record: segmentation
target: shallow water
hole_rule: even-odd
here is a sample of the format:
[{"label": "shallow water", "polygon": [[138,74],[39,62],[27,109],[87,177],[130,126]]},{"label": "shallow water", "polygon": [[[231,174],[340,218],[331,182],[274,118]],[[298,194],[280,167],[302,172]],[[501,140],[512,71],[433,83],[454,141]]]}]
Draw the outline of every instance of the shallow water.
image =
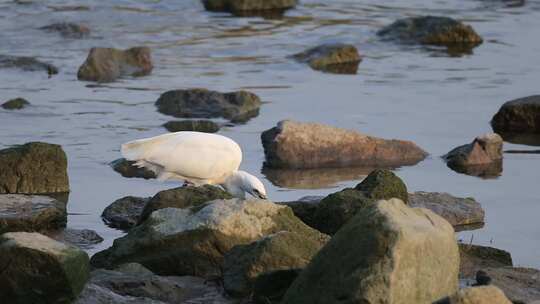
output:
[{"label": "shallow water", "polygon": [[[0,54],[35,56],[58,66],[61,72],[49,79],[45,72],[22,72],[15,70],[0,70],[1,101],[22,96],[34,105],[22,111],[0,111],[0,147],[37,140],[61,144],[68,155],[71,188],[68,227],[94,229],[107,240],[89,252],[105,249],[122,233],[104,225],[100,218],[101,211],[113,201],[126,195],[150,196],[163,189],[174,187],[177,183],[122,178],[107,165],[119,156],[119,146],[122,142],[167,132],[161,125],[174,118],[157,113],[153,103],[165,90],[196,87],[225,91],[247,89],[259,95],[265,101],[259,116],[242,125],[224,128],[219,132],[238,141],[244,150],[243,168],[263,178],[271,199],[276,201],[291,200],[307,195],[323,195],[358,183],[366,172],[354,169],[268,174],[278,187],[261,173],[264,157],[259,134],[285,118],[325,123],[381,137],[413,140],[432,155],[418,165],[395,170],[411,191],[445,191],[455,195],[475,197],[485,207],[487,223],[483,229],[458,234],[465,241],[497,247],[511,251],[516,265],[540,267],[540,226],[536,220],[540,213],[539,154],[505,154],[502,176],[492,179],[482,179],[456,173],[446,167],[439,157],[456,146],[470,142],[476,136],[491,130],[489,121],[504,101],[537,93],[540,70],[538,55],[540,51],[540,3],[534,0],[515,6],[519,1],[476,0],[404,1],[305,0],[281,19],[233,18],[228,15],[205,12],[199,0],[155,1],[38,1],[25,5],[0,0]],[[444,15],[463,20],[472,25],[486,41],[470,55],[452,57],[441,50],[402,46],[379,41],[375,34],[379,28],[401,17],[422,14]],[[144,44],[152,48],[155,68],[149,77],[126,79],[102,87],[76,80],[76,71],[92,46],[125,48]],[[312,71],[308,66],[292,62],[287,56],[324,42],[342,42],[356,45],[364,57],[357,75],[333,75]],[[36,28],[60,21],[83,23],[92,29],[92,37],[82,40],[65,39],[54,33],[44,33]],[[505,149],[519,150],[536,148],[507,143]],[[89,10],[65,11],[66,6],[86,5]]]}]

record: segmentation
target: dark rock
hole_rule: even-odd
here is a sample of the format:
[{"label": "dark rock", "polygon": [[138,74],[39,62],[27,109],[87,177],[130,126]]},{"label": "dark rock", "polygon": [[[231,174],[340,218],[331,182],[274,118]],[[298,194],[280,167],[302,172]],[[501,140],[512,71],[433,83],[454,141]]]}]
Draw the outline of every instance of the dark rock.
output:
[{"label": "dark rock", "polygon": [[367,166],[390,167],[394,166],[413,165],[424,159],[428,154],[411,141],[389,140],[368,136],[357,132],[314,123],[303,123],[286,120],[278,123],[277,127],[273,128],[262,133],[261,138],[266,158],[265,166],[276,168],[295,168],[299,169],[336,167]]},{"label": "dark rock", "polygon": [[287,291],[281,304],[325,303],[431,303],[458,290],[459,254],[452,227],[447,221],[427,209],[409,207],[397,199],[386,201],[382,200],[363,208],[335,234],[331,240],[317,253]]},{"label": "dark rock", "polygon": [[60,230],[43,232],[45,235],[60,242],[65,244],[74,246],[83,249],[89,249],[100,243],[104,240],[99,234],[93,230],[87,229],[77,229],[68,228]]},{"label": "dark rock", "polygon": [[77,75],[79,80],[102,82],[114,82],[118,77],[129,76],[144,76],[150,74],[153,68],[150,48],[146,47],[134,47],[126,50],[122,50],[111,48],[92,48],[86,60],[80,67]]},{"label": "dark rock", "polygon": [[378,169],[373,171],[359,184],[354,188],[368,197],[375,200],[397,198],[406,203],[408,202],[408,195],[407,188],[404,182],[390,170]]},{"label": "dark rock", "polygon": [[3,108],[9,110],[15,110],[22,109],[31,104],[26,100],[22,98],[16,98],[7,101],[1,105],[2,107]]},{"label": "dark rock", "polygon": [[492,279],[492,284],[500,288],[513,303],[532,303],[540,299],[540,271],[536,269],[516,267],[510,267],[491,267],[483,269],[487,275]]},{"label": "dark rock", "polygon": [[495,132],[500,133],[508,132],[521,133],[533,133],[540,134],[540,94],[526,97],[513,100],[506,102],[499,110],[492,119],[491,124]]},{"label": "dark rock", "polygon": [[301,62],[309,64],[312,69],[331,73],[342,74],[356,74],[361,58],[357,49],[355,46],[347,44],[341,44],[324,44],[307,50],[301,53],[296,54],[292,57]]},{"label": "dark rock", "polygon": [[422,16],[420,17],[412,17],[401,19],[382,29],[377,34],[386,39],[395,40],[406,43],[437,45],[452,47],[459,46],[466,48],[471,49],[483,42],[482,38],[474,31],[472,27],[450,18],[433,16]]},{"label": "dark rock", "polygon": [[129,161],[124,158],[119,158],[110,163],[110,165],[114,170],[122,175],[122,176],[130,178],[136,177],[140,178],[149,179],[156,178],[156,174],[152,171],[146,168],[140,168],[134,165],[136,161]]},{"label": "dark rock", "polygon": [[67,172],[67,157],[61,146],[52,144],[37,142],[33,142],[22,145],[14,146],[6,149],[0,150],[0,193],[44,193],[69,192],[69,182]]},{"label": "dark rock", "polygon": [[475,275],[476,281],[476,283],[472,286],[486,286],[491,284],[492,280],[486,272],[482,270],[480,270],[476,272],[476,277]]},{"label": "dark rock", "polygon": [[477,176],[486,177],[494,177],[499,176],[502,171],[503,145],[503,140],[497,133],[490,133],[475,138],[473,142],[469,144],[457,147],[446,154],[443,157],[447,163],[448,167],[460,173]]},{"label": "dark rock", "polygon": [[82,38],[86,37],[90,34],[90,30],[87,26],[74,23],[62,22],[60,23],[55,23],[45,26],[41,27],[40,29],[50,32],[58,32],[62,37],[69,38]]},{"label": "dark rock", "polygon": [[222,117],[234,121],[242,122],[258,115],[258,111],[261,105],[260,98],[255,94],[245,91],[240,91],[227,93],[223,93],[201,89],[190,89],[188,90],[174,90],[163,93],[155,103],[160,113],[177,117],[188,118],[213,118]]},{"label": "dark rock", "polygon": [[80,249],[63,244],[37,233],[17,232],[11,232],[0,235],[0,268],[3,272],[0,276],[0,293],[4,300],[9,299],[9,303],[31,303],[35,304],[48,303],[68,304],[75,300],[87,281],[89,273],[88,255]]},{"label": "dark rock", "polygon": [[254,280],[261,274],[274,271],[301,268],[305,267],[311,259],[330,238],[320,238],[318,232],[312,231],[312,235],[308,237],[292,232],[282,231],[247,245],[238,245],[232,248],[224,257],[223,271],[224,287],[227,292],[236,297],[244,297],[250,295],[253,291]]},{"label": "dark rock", "polygon": [[282,202],[278,202],[278,204],[286,205],[292,209],[295,216],[299,218],[305,223],[311,226],[314,225],[315,221],[314,216],[321,200],[325,198],[324,196],[306,196],[308,197],[303,197],[295,201]]},{"label": "dark rock", "polygon": [[511,266],[513,265],[511,256],[509,252],[496,248],[485,246],[463,244],[459,244],[460,254],[460,277],[468,279],[474,278],[478,271],[488,267],[498,267]]},{"label": "dark rock", "polygon": [[129,230],[139,222],[142,213],[145,206],[151,198],[145,198],[128,196],[117,200],[105,208],[101,216],[103,220],[108,226],[124,230]]},{"label": "dark rock", "polygon": [[121,264],[134,262],[139,263],[156,273],[162,275],[193,275],[207,278],[221,274],[223,255],[233,247],[237,245],[250,243],[264,236],[281,231],[291,231],[305,236],[316,235],[324,236],[304,224],[294,216],[290,208],[265,201],[232,199],[212,201],[203,206],[199,206],[188,209],[169,208],[157,210],[142,224],[130,230],[126,236],[115,240],[113,246],[94,255],[91,260],[92,265],[99,268],[110,268]]},{"label": "dark rock", "polygon": [[285,270],[280,270],[264,273],[258,276],[255,281],[254,284],[253,300],[255,304],[279,304],[287,290],[300,273],[302,269],[287,269]]},{"label": "dark rock", "polygon": [[202,0],[205,9],[209,11],[228,12],[238,16],[251,16],[264,15],[268,12],[278,13],[282,13],[286,10],[295,7],[298,1],[299,0]]},{"label": "dark rock", "polygon": [[20,69],[24,71],[46,71],[49,75],[58,74],[58,68],[51,64],[40,61],[35,58],[31,57],[17,56],[4,55],[0,55],[0,68],[16,68]]},{"label": "dark rock", "polygon": [[204,185],[198,187],[194,186],[180,187],[166,190],[158,192],[154,197],[152,197],[144,207],[140,217],[139,224],[149,217],[151,213],[157,210],[167,208],[188,208],[198,206],[213,200],[222,199],[231,199],[232,197],[229,193],[216,186],[208,185]]},{"label": "dark rock", "polygon": [[0,234],[5,232],[24,231],[28,232],[62,228],[66,226],[67,218],[66,205],[50,197],[42,196],[11,194],[0,195]]},{"label": "dark rock", "polygon": [[209,133],[215,133],[219,131],[220,127],[217,123],[209,120],[184,120],[182,121],[169,121],[163,125],[167,130],[171,132],[188,131],[193,131]]},{"label": "dark rock", "polygon": [[485,213],[480,204],[473,198],[465,198],[455,197],[447,193],[429,192],[423,192],[422,191],[409,194],[409,205],[412,207],[419,207],[429,209],[446,219],[452,225],[456,231],[470,230],[479,226],[483,226]]},{"label": "dark rock", "polygon": [[77,11],[90,11],[90,7],[83,5],[62,5],[58,6],[52,5],[48,5],[47,8],[57,12]]}]

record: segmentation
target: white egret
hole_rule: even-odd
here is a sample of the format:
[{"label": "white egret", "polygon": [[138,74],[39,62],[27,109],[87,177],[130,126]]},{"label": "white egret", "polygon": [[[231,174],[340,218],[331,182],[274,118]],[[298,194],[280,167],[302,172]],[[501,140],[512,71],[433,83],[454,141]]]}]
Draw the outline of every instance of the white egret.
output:
[{"label": "white egret", "polygon": [[205,184],[220,185],[234,196],[244,199],[247,192],[257,198],[266,199],[266,189],[260,180],[247,172],[238,170],[240,164],[242,160],[242,151],[238,144],[231,139],[221,135],[198,132],[181,131],[133,141],[123,144],[121,148],[121,153],[127,160],[134,161],[136,166],[148,168],[154,172],[159,180],[182,180],[197,186]]}]

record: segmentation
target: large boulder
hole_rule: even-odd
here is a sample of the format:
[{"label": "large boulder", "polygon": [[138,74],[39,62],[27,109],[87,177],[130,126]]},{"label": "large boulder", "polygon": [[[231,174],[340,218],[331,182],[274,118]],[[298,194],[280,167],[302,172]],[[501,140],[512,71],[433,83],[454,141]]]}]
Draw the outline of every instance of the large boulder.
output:
[{"label": "large boulder", "polygon": [[240,91],[225,93],[203,89],[190,89],[186,90],[174,90],[163,93],[155,103],[160,113],[177,117],[188,118],[213,118],[222,117],[234,121],[246,121],[253,117],[257,116],[261,103],[260,98],[255,94],[245,91]]},{"label": "large boulder", "polygon": [[90,51],[86,60],[81,66],[78,71],[77,76],[79,80],[102,82],[113,82],[118,78],[124,76],[142,76],[150,74],[153,68],[150,48],[146,47],[134,47],[126,50],[122,50],[111,48],[92,48]]},{"label": "large boulder", "polygon": [[128,230],[137,224],[140,220],[141,215],[145,206],[151,198],[127,196],[115,201],[105,208],[101,216],[103,220],[108,226],[124,230]]},{"label": "large boulder", "polygon": [[492,119],[491,124],[495,132],[504,134],[508,132],[527,133],[540,133],[540,94],[526,97],[513,100],[506,102],[502,106]]},{"label": "large boulder", "polygon": [[460,256],[460,277],[464,279],[471,279],[475,277],[478,271],[488,267],[496,267],[513,266],[512,258],[510,253],[506,251],[492,247],[468,244],[459,244]]},{"label": "large boulder", "polygon": [[427,153],[410,141],[394,140],[389,140],[368,136],[355,131],[342,129],[315,123],[305,123],[287,120],[279,122],[277,126],[262,133],[261,137],[266,159],[265,166],[279,168],[295,168],[300,169],[311,168],[334,167],[367,166],[395,166],[414,165],[426,157]]},{"label": "large boulder", "polygon": [[156,178],[156,174],[152,171],[144,167],[140,168],[135,165],[135,161],[129,161],[124,158],[120,158],[111,162],[110,165],[113,169],[115,171],[119,173],[124,177],[132,178],[134,177],[147,179],[151,179]]},{"label": "large boulder", "polygon": [[67,38],[71,38],[78,39],[86,37],[90,34],[90,30],[87,26],[79,24],[66,22],[62,22],[58,23],[54,23],[46,26],[40,27],[40,29],[49,32],[55,32],[59,33],[62,37]]},{"label": "large boulder", "polygon": [[2,258],[0,262],[0,293],[3,299],[10,299],[10,303],[31,303],[35,304],[48,303],[68,304],[75,300],[88,279],[89,273],[88,255],[83,251],[75,247],[68,246],[37,233],[17,232],[11,232],[0,235],[0,254]]},{"label": "large boulder", "polygon": [[467,48],[472,48],[482,43],[483,39],[476,33],[472,27],[461,22],[448,17],[430,16],[422,16],[418,17],[410,17],[398,20],[380,30],[377,34],[385,39],[394,40],[405,43],[436,45],[452,47],[457,46]]},{"label": "large boulder", "polygon": [[228,12],[241,16],[257,15],[259,13],[263,13],[266,11],[283,11],[295,7],[298,1],[299,0],[202,0],[205,9],[209,11]]},{"label": "large boulder", "polygon": [[456,231],[472,230],[483,226],[484,222],[485,213],[480,204],[473,198],[466,198],[456,197],[446,193],[420,191],[409,194],[409,205],[412,207],[420,207],[428,209],[445,218],[449,223],[453,225]]},{"label": "large boulder", "polygon": [[171,132],[188,131],[193,131],[209,133],[215,133],[219,131],[220,127],[218,124],[210,120],[183,120],[181,121],[169,121],[163,125],[167,130]]},{"label": "large boulder", "polygon": [[290,286],[298,276],[302,269],[286,269],[263,273],[258,276],[254,282],[252,299],[255,304],[276,304],[280,303],[283,297]]},{"label": "large boulder", "polygon": [[65,153],[59,145],[38,142],[33,142],[22,145],[15,146],[6,149],[0,150],[0,193],[20,193],[33,194],[44,193],[69,192],[69,182],[67,172],[67,158]]},{"label": "large boulder", "polygon": [[31,104],[26,100],[22,98],[14,98],[16,99],[12,99],[5,102],[1,105],[2,108],[8,110],[19,110],[24,108]]},{"label": "large boulder", "polygon": [[485,273],[491,280],[492,284],[502,289],[508,298],[514,303],[531,303],[540,300],[540,270],[530,268],[512,267],[506,266],[508,267],[489,267],[483,269]]},{"label": "large boulder", "polygon": [[480,287],[465,288],[460,290],[455,294],[443,299],[436,302],[433,304],[513,304],[505,295],[500,289],[494,286],[478,286]]},{"label": "large boulder", "polygon": [[14,68],[19,69],[25,71],[46,71],[49,75],[58,74],[58,68],[50,63],[43,62],[33,57],[2,55],[0,53],[0,68]]},{"label": "large boulder", "polygon": [[381,200],[364,208],[342,228],[332,238],[311,261],[288,290],[282,304],[325,303],[430,303],[457,291],[458,287],[459,253],[452,226],[445,220],[431,211],[421,208],[410,208],[397,198],[387,201]]},{"label": "large boulder", "polygon": [[478,176],[498,176],[502,172],[503,146],[503,140],[497,133],[489,133],[475,138],[472,143],[460,146],[452,150],[442,157],[447,163],[448,167],[458,172]]},{"label": "large boulder", "polygon": [[282,231],[259,240],[247,245],[238,245],[232,248],[224,257],[223,272],[224,286],[226,291],[233,296],[244,297],[252,293],[255,280],[260,275],[264,273],[280,270],[303,268],[308,264],[311,259],[330,238],[319,238],[319,234],[313,231],[311,236],[307,237],[294,232]]},{"label": "large boulder", "polygon": [[151,213],[157,210],[167,208],[186,208],[198,206],[213,200],[222,199],[230,199],[233,197],[229,193],[218,187],[210,185],[205,185],[198,187],[194,186],[180,187],[161,191],[152,197],[144,207],[139,219],[139,223],[147,219]]},{"label": "large boulder", "polygon": [[230,199],[232,200],[218,200],[188,209],[171,208],[161,209],[152,213],[149,218],[140,225],[130,230],[126,236],[115,240],[113,246],[94,255],[91,262],[95,267],[104,267],[109,268],[119,264],[133,262],[140,263],[154,272],[161,275],[192,275],[206,277],[220,275],[224,254],[237,245],[250,243],[267,235],[282,231],[291,231],[303,235],[320,235],[321,239],[325,237],[307,226],[294,216],[290,208],[274,204],[267,201]]},{"label": "large boulder", "polygon": [[5,195],[0,195],[0,234],[6,232],[25,231],[29,232],[56,229],[65,227],[67,219],[66,205],[63,203],[53,198],[44,196],[25,195],[15,194],[7,194]]},{"label": "large boulder", "polygon": [[306,63],[313,69],[331,73],[342,74],[356,74],[361,58],[357,49],[354,45],[337,43],[335,44],[325,44],[314,47],[295,55],[292,57],[300,62]]}]

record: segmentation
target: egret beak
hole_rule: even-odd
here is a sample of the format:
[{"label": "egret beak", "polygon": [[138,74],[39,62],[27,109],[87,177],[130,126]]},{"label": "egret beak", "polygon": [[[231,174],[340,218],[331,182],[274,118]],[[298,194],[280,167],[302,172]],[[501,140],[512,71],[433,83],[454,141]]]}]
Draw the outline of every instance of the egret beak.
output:
[{"label": "egret beak", "polygon": [[265,200],[267,199],[267,196],[263,194],[260,194],[259,192],[258,197],[259,198]]}]

